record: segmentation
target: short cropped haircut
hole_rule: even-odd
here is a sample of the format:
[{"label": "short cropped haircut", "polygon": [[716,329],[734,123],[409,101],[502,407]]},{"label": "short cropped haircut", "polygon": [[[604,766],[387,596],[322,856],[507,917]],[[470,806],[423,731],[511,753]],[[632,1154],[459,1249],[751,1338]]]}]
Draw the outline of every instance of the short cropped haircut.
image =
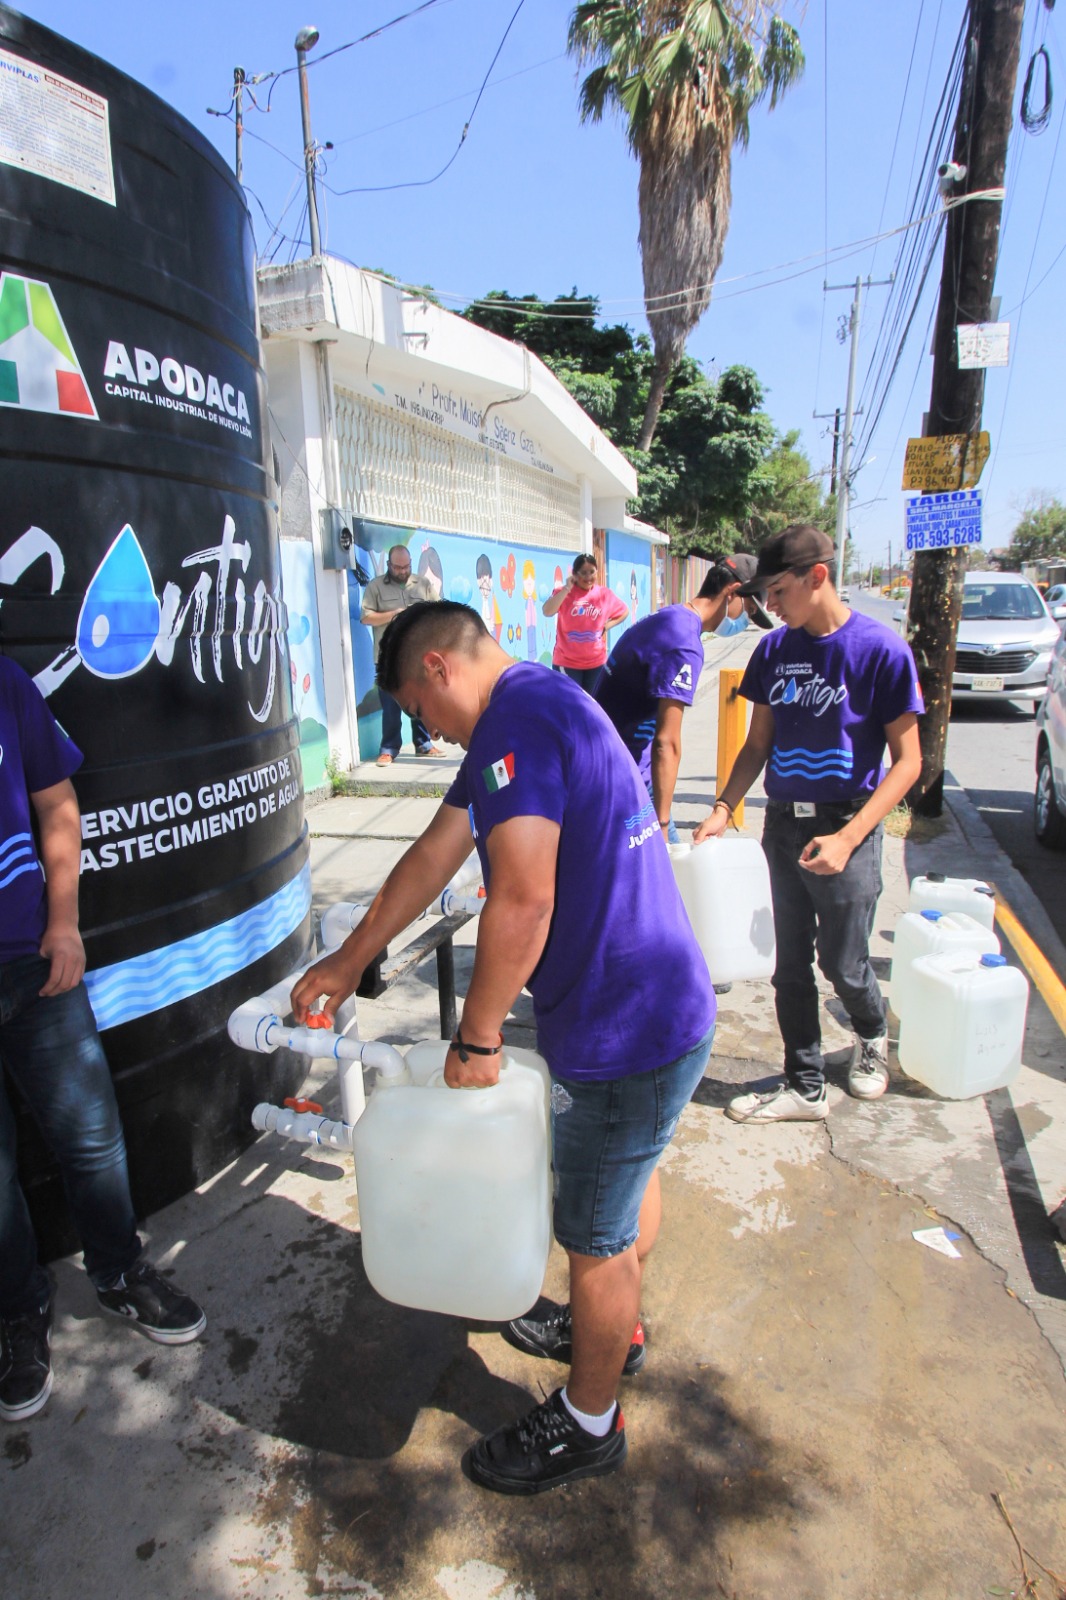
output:
[{"label": "short cropped haircut", "polygon": [[391,694],[413,677],[420,657],[428,650],[453,650],[472,655],[491,637],[479,613],[464,604],[446,600],[419,602],[396,614],[381,636],[376,674],[378,686]]},{"label": "short cropped haircut", "polygon": [[737,573],[722,565],[715,565],[710,568],[697,594],[696,599],[712,599],[716,597],[728,586],[742,581]]}]

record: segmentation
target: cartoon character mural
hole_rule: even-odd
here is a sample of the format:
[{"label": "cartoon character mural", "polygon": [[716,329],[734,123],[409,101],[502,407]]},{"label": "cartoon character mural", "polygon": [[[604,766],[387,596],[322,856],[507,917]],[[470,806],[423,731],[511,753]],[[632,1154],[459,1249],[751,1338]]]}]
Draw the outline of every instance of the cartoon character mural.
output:
[{"label": "cartoon character mural", "polygon": [[427,539],[422,545],[417,568],[418,575],[426,579],[435,590],[437,600],[442,597],[444,586],[444,572],[439,554]]},{"label": "cartoon character mural", "polygon": [[496,642],[500,642],[502,630],[502,617],[493,586],[493,570],[489,555],[480,553],[476,563],[476,579],[478,588],[481,594],[481,613],[482,619]]},{"label": "cartoon character mural", "polygon": [[608,529],[606,533],[606,554],[607,584],[628,606],[629,617],[611,636],[615,641],[632,623],[649,614],[651,609],[651,546],[645,541],[618,530]]},{"label": "cartoon character mural", "polygon": [[537,659],[536,638],[537,632],[537,592],[534,561],[528,559],[523,562],[523,578],[522,591],[525,598],[525,624],[527,661],[534,663]]},{"label": "cartoon character mural", "polygon": [[280,544],[283,588],[288,616],[288,640],[293,703],[299,721],[300,749],[305,788],[310,789],[324,784],[329,753],[323,682],[324,675],[317,622],[313,547],[309,541],[282,539]]}]

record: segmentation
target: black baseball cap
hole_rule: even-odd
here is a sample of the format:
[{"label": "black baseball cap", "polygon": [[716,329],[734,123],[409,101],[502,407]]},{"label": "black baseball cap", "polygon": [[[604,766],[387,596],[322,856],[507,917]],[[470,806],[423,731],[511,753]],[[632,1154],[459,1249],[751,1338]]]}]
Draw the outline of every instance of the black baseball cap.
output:
[{"label": "black baseball cap", "polygon": [[757,559],[749,553],[738,552],[727,556],[714,559],[713,568],[729,576],[730,581],[741,583],[740,594],[754,603],[750,609],[754,612],[753,620],[763,629],[771,629],[778,625],[761,602],[761,593],[766,583],[757,579]]},{"label": "black baseball cap", "polygon": [[791,570],[808,568],[821,562],[835,572],[836,551],[834,543],[826,533],[812,526],[800,524],[791,526],[765,543],[760,550],[754,572],[750,580],[745,580],[740,592],[745,595],[763,592],[771,581]]}]

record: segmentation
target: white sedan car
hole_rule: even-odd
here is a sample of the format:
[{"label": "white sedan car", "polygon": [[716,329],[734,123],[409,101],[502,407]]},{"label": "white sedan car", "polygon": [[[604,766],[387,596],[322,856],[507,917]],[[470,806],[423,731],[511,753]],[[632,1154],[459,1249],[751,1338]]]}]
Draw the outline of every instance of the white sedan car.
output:
[{"label": "white sedan car", "polygon": [[1015,573],[975,571],[965,573],[962,612],[958,631],[952,700],[1025,700],[1037,703],[1045,697],[1052,653],[1060,637],[1060,626],[1052,619],[1038,591],[1030,581]]}]

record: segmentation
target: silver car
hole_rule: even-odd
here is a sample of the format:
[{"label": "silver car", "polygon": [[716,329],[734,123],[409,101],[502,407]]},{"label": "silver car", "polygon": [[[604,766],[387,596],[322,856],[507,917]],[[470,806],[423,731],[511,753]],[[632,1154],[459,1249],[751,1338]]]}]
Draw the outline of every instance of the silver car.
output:
[{"label": "silver car", "polygon": [[1037,711],[1036,780],[1034,811],[1034,828],[1038,842],[1050,848],[1066,848],[1066,636],[1062,636],[1053,653],[1046,694]]},{"label": "silver car", "polygon": [[1050,587],[1044,596],[1045,603],[1053,619],[1062,624],[1066,619],[1066,584],[1059,583]]},{"label": "silver car", "polygon": [[952,700],[1025,700],[1038,703],[1045,696],[1052,653],[1061,634],[1033,583],[1017,574],[981,571],[965,573],[962,612],[958,631]]}]

